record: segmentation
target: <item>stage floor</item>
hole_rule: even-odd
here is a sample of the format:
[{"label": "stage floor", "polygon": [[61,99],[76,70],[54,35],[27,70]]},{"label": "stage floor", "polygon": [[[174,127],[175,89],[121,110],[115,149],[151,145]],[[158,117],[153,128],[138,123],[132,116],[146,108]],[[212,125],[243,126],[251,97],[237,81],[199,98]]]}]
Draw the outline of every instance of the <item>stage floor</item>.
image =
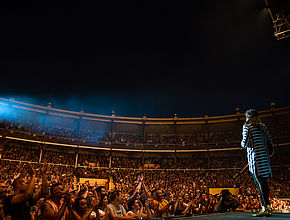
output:
[{"label": "stage floor", "polygon": [[216,220],[222,220],[224,219],[229,220],[233,220],[252,219],[260,219],[277,220],[290,219],[290,214],[285,214],[275,213],[270,217],[252,217],[251,214],[253,213],[235,212],[228,212],[226,213],[220,213],[204,215],[200,215],[189,217],[184,217],[178,218],[180,217],[176,217],[170,218],[172,217],[165,218],[163,219],[174,220],[178,219],[187,220],[196,220],[200,219],[205,220],[203,219]]},{"label": "stage floor", "polygon": [[267,219],[271,220],[290,219],[290,214],[272,214],[271,217],[252,217],[251,214],[253,213],[239,213],[235,212],[237,213],[224,213],[207,215],[193,216],[192,219],[209,219],[214,220],[212,219],[220,220],[224,219],[228,220],[232,220],[237,219],[237,220],[248,219]]}]

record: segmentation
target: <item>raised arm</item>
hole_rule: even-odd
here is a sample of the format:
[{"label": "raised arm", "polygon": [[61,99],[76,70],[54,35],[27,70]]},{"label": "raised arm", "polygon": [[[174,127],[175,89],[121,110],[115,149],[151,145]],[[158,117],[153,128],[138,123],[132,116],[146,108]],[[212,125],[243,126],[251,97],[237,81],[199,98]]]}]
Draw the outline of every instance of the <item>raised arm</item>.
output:
[{"label": "raised arm", "polygon": [[134,192],[132,195],[132,196],[129,197],[128,200],[129,201],[133,200],[136,196],[138,191],[139,193],[142,185],[142,183],[143,177],[138,176],[138,183]]},{"label": "raised arm", "polygon": [[30,180],[28,184],[28,186],[25,192],[20,194],[18,194],[13,197],[11,201],[11,204],[16,204],[24,202],[28,200],[32,197],[33,193],[33,191],[35,183],[35,172],[31,164],[29,163],[27,166],[27,171],[30,176]]},{"label": "raised arm", "polygon": [[48,182],[46,173],[47,169],[47,163],[45,162],[42,167],[41,170],[42,179],[42,183],[41,190],[33,194],[33,200],[36,201],[42,196],[45,197],[47,194],[48,196],[49,191],[48,186]]},{"label": "raised arm", "polygon": [[143,213],[142,216],[142,218],[151,219],[152,217],[152,215],[149,204],[149,200],[147,199],[145,203],[145,206],[146,214]]},{"label": "raised arm", "polygon": [[144,208],[142,203],[139,199],[138,201],[140,208],[138,215],[138,219],[141,219],[142,215],[143,217],[143,212]]},{"label": "raised arm", "polygon": [[179,202],[178,198],[178,196],[174,205],[174,208],[172,213],[174,216]]},{"label": "raised arm", "polygon": [[187,206],[186,208],[182,213],[182,215],[186,215],[186,214],[190,209],[191,207],[192,209],[192,202],[190,201]]},{"label": "raised arm", "polygon": [[249,132],[248,125],[247,127],[244,123],[243,127],[242,136],[243,138],[241,142],[241,145],[243,148],[248,146],[247,145],[247,144],[249,136]]}]

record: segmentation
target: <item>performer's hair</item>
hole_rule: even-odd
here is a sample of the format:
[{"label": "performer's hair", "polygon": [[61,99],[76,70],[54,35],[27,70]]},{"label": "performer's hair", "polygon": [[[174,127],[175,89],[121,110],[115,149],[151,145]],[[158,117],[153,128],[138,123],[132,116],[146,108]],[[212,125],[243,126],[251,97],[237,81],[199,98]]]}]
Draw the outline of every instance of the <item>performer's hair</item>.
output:
[{"label": "performer's hair", "polygon": [[258,112],[254,109],[250,109],[246,111],[245,114],[245,115],[247,118],[258,117]]},{"label": "performer's hair", "polygon": [[246,122],[246,125],[253,123],[254,124],[258,124],[262,123],[261,118],[260,120],[258,112],[254,109],[250,109],[246,111],[245,114],[246,118],[250,119]]}]

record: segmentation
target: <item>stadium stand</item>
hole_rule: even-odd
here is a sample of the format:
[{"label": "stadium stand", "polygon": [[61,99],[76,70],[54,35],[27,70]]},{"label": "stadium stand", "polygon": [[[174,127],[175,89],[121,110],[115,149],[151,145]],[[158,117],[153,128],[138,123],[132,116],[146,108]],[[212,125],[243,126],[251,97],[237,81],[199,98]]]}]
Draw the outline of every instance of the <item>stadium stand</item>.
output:
[{"label": "stadium stand", "polygon": [[[34,192],[44,188],[43,175],[47,177],[48,186],[51,188],[57,183],[62,185],[64,189],[61,193],[64,200],[63,205],[65,210],[62,215],[67,219],[77,219],[88,214],[90,219],[105,219],[112,215],[113,210],[103,205],[104,196],[109,199],[108,203],[120,204],[124,207],[126,215],[136,219],[138,215],[144,218],[155,218],[167,216],[189,216],[217,212],[216,208],[223,188],[231,190],[232,198],[238,205],[231,208],[244,212],[254,211],[260,208],[258,193],[250,174],[246,172],[236,179],[232,177],[246,165],[246,152],[240,149],[241,129],[244,119],[244,115],[237,111],[234,115],[217,116],[213,117],[207,116],[196,118],[147,118],[119,117],[114,114],[110,116],[76,112],[29,104],[1,98],[0,103],[1,108],[15,110],[10,115],[1,113],[0,122],[0,162],[1,180],[0,217],[4,218],[3,202],[16,192],[13,183],[18,177],[31,178],[31,172],[25,164],[32,164],[35,175]],[[264,123],[268,126],[276,147],[275,157],[271,158],[273,170],[273,176],[270,181],[272,211],[278,212],[289,212],[289,187],[290,107],[272,108],[259,112]],[[34,220],[47,215],[44,202],[51,198],[52,188],[51,192],[43,192],[43,196],[32,205],[29,214]],[[82,210],[78,202],[81,198],[85,198],[86,207]],[[158,208],[163,203],[169,204],[163,210]],[[100,186],[104,187],[104,195],[100,193]],[[165,200],[158,197],[161,192]],[[114,200],[117,195],[120,201]]]}]

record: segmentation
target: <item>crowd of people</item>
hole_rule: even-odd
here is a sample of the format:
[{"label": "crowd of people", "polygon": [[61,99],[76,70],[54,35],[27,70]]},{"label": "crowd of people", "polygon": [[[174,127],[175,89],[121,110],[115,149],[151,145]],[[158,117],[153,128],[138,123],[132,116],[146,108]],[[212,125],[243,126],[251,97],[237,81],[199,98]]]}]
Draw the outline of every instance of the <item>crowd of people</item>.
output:
[{"label": "crowd of people", "polygon": [[[105,215],[105,204],[99,212],[100,201],[103,199],[97,194],[96,185],[79,185],[79,189],[75,189],[76,179],[81,178],[107,179],[106,192],[108,202],[114,200],[110,200],[108,184],[111,178],[123,201],[122,204],[127,214],[134,216],[142,206],[142,217],[151,218],[172,215],[189,215],[207,213],[232,209],[243,211],[253,211],[258,210],[260,206],[258,192],[248,172],[237,179],[232,178],[241,168],[241,158],[213,158],[210,169],[190,170],[190,164],[197,168],[206,168],[207,159],[198,157],[194,158],[180,158],[176,160],[172,157],[159,158],[153,155],[144,159],[144,163],[157,163],[161,169],[145,169],[141,168],[142,158],[129,158],[117,152],[111,158],[111,167],[109,167],[109,153],[105,152],[100,154],[89,152],[79,154],[79,163],[75,167],[75,152],[59,147],[55,147],[37,146],[28,143],[12,141],[7,141],[4,146],[0,167],[1,177],[0,181],[1,191],[1,202],[0,207],[2,207],[6,198],[15,193],[13,182],[19,177],[24,177],[28,174],[23,165],[29,160],[34,166],[36,171],[35,184],[35,190],[39,190],[43,183],[40,159],[49,163],[46,169],[46,173],[48,181],[48,188],[54,189],[54,184],[60,184],[71,192],[67,203],[70,203],[67,213],[80,212],[76,207],[80,206],[79,202],[85,203],[82,213],[89,210],[96,215]],[[289,202],[276,199],[282,196],[289,196],[289,167],[273,167],[273,177],[269,182],[271,190],[271,202],[273,210],[280,211],[289,210]],[[222,203],[222,194],[218,195],[210,194],[209,189],[227,187],[239,188],[239,194],[229,196],[232,207],[219,207]],[[45,201],[52,197],[51,192],[35,201],[30,216],[34,215],[34,211],[40,215]],[[140,201],[128,202],[134,192],[142,175],[143,175],[142,183],[139,187]],[[165,210],[158,211],[155,206],[165,204],[161,197],[165,199],[168,203]],[[85,188],[89,199],[81,201],[79,193],[84,191]],[[91,196],[94,196],[96,205],[90,203]],[[94,166],[88,166],[88,162],[99,162]],[[159,199],[159,203],[155,202],[160,192],[162,193]],[[178,170],[173,169],[172,163],[177,165]],[[146,200],[142,196],[146,188]],[[4,209],[2,209],[2,218],[4,218]],[[107,216],[114,216],[107,212]],[[92,204],[95,208],[91,209]]]},{"label": "crowd of people", "polygon": [[[76,148],[72,148],[60,146],[53,146],[8,140],[5,140],[4,149],[2,155],[2,159],[7,159],[24,161],[37,162],[45,161],[52,164],[72,165],[83,166],[88,166],[92,165],[96,167],[107,168],[131,168],[138,169],[144,166],[142,164],[152,164],[155,168],[166,169],[206,169],[229,168],[239,168],[243,167],[247,159],[244,151],[238,150],[234,151],[226,156],[224,155],[217,156],[218,152],[212,153],[209,155],[205,152],[196,152],[185,155],[174,154],[174,153],[169,154],[135,153],[127,154],[129,153],[113,152],[111,155],[111,162],[110,159],[110,151],[93,151],[77,150]],[[290,156],[286,152],[279,149],[271,160],[273,166],[277,166],[290,165],[286,163],[290,160]]]},{"label": "crowd of people", "polygon": [[[186,216],[217,212],[222,212],[230,210],[249,211],[258,210],[260,206],[258,192],[248,172],[234,180],[233,177],[237,170],[208,170],[192,171],[117,169],[102,169],[77,167],[71,166],[49,165],[45,163],[22,163],[14,161],[0,160],[1,174],[0,183],[1,190],[0,207],[1,219],[23,215],[27,215],[27,219],[75,219],[113,219],[117,216],[124,216],[128,219],[155,218],[169,216]],[[275,175],[270,182],[272,209],[278,211],[289,210],[289,202],[277,199],[278,195],[289,196],[289,187],[287,181],[279,182],[280,177],[289,179],[289,172],[277,169],[273,171]],[[100,186],[86,182],[77,184],[75,180],[81,177],[104,179],[108,179],[106,186]],[[210,188],[231,187],[239,188],[239,195],[228,193],[210,194]],[[108,185],[111,178],[116,188],[110,191]],[[20,197],[20,202],[16,201]]]},{"label": "crowd of people", "polygon": [[107,144],[127,144],[160,145],[164,145],[193,146],[199,144],[210,143],[231,143],[239,140],[241,135],[239,131],[234,132],[233,130],[225,131],[212,131],[208,132],[203,130],[203,131],[192,133],[153,133],[147,132],[142,135],[137,133],[129,132],[131,133],[115,132],[107,129],[92,129],[84,128],[76,129],[77,126],[71,127],[45,123],[40,123],[36,121],[12,120],[0,120],[0,128],[4,129],[11,132],[21,132],[24,134],[41,136],[69,141],[76,141],[80,140],[83,142],[89,142]]},{"label": "crowd of people", "polygon": [[[214,144],[220,143],[227,144],[236,143],[240,141],[241,137],[241,132],[240,132],[242,124],[234,122],[227,128],[225,125],[220,125],[216,124],[211,128],[205,128],[204,126],[196,127],[194,132],[179,131],[163,132],[148,129],[148,130],[141,132],[136,130],[133,132],[126,131],[126,129],[120,129],[123,131],[116,131],[108,125],[96,126],[91,125],[87,126],[86,121],[81,127],[76,120],[64,123],[57,123],[58,119],[49,119],[54,116],[40,115],[37,120],[35,119],[27,120],[15,118],[9,120],[0,118],[0,128],[9,132],[21,132],[24,134],[57,139],[69,142],[75,141],[76,142],[81,141],[84,143],[117,144],[128,145],[128,144],[149,145],[156,145],[160,146],[165,145],[188,146],[193,146],[211,143]],[[282,120],[275,122],[271,122],[270,132],[281,139],[285,139],[289,140],[289,123]]]},{"label": "crowd of people", "polygon": [[[208,160],[206,154],[199,153],[192,154],[186,157],[173,154],[163,155],[165,154],[153,154],[147,153],[143,156],[141,153],[127,154],[117,153],[115,152],[111,154],[111,167],[110,164],[110,153],[107,151],[79,151],[75,148],[71,148],[59,146],[52,146],[14,141],[5,141],[2,158],[6,159],[26,161],[37,162],[45,161],[53,164],[72,165],[76,165],[76,158],[78,166],[90,166],[91,163],[96,167],[129,168],[139,169],[145,164],[152,164],[155,168],[166,169],[203,169],[210,168],[214,169],[219,168],[237,168],[242,167],[245,159],[242,152],[238,152],[238,155],[227,157],[211,157],[210,167],[208,167]],[[239,159],[243,156],[244,160]],[[77,151],[79,156],[76,157]]]}]

